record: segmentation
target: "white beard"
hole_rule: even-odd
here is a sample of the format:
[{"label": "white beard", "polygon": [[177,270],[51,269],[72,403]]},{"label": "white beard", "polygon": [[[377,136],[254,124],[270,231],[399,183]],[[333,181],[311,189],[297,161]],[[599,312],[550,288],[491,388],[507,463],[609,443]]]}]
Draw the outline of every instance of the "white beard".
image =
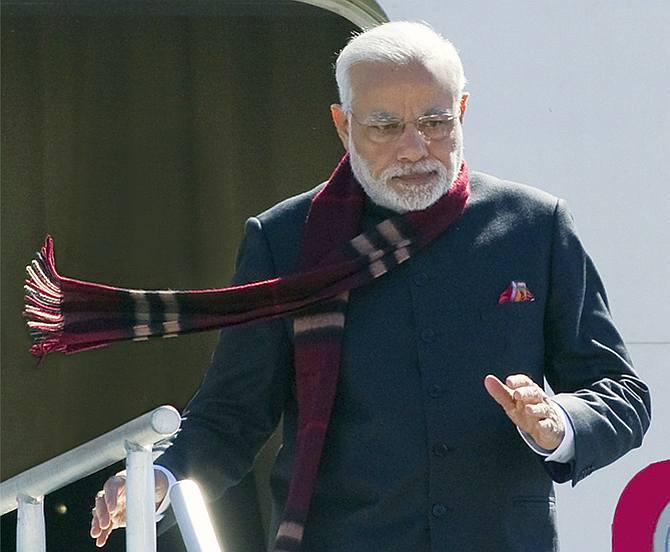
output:
[{"label": "white beard", "polygon": [[[422,210],[431,206],[447,192],[457,177],[463,156],[462,129],[457,125],[456,133],[453,137],[454,146],[450,156],[451,170],[438,160],[428,159],[409,164],[396,163],[383,170],[377,177],[373,176],[368,164],[358,153],[349,134],[349,147],[350,161],[353,173],[370,199],[376,204],[399,213]],[[402,176],[432,172],[436,173],[429,182],[419,185],[408,185],[396,180],[393,187],[390,182],[393,177]]]}]

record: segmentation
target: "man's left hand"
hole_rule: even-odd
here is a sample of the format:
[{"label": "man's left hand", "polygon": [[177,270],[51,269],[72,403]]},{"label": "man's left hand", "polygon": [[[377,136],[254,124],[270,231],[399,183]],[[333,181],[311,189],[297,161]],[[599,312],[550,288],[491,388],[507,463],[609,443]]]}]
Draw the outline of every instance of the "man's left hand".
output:
[{"label": "man's left hand", "polygon": [[557,406],[552,403],[542,388],[526,375],[518,374],[506,377],[505,384],[496,377],[490,374],[485,377],[484,384],[488,392],[504,410],[507,415],[520,430],[530,435],[537,445],[549,451],[556,449],[561,443],[565,434],[562,418]]}]

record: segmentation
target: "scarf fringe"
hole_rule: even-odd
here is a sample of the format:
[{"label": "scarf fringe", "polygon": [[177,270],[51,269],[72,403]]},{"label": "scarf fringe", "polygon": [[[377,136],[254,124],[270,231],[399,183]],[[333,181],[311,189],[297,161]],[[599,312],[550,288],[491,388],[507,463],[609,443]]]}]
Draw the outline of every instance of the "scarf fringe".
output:
[{"label": "scarf fringe", "polygon": [[60,339],[64,326],[64,318],[61,308],[63,297],[61,279],[56,270],[55,265],[53,238],[47,234],[44,244],[33,260],[26,268],[28,277],[25,281],[25,306],[23,314],[26,319],[34,343],[30,350],[33,355],[41,357],[53,351],[66,352],[66,346],[60,343]]}]

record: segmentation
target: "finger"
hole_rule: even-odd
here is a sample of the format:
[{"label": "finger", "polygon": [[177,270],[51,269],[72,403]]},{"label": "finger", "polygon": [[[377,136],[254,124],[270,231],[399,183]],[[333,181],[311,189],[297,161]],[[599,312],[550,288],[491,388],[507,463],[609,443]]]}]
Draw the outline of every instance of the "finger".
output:
[{"label": "finger", "polygon": [[125,506],[119,510],[112,518],[112,524],[113,528],[124,527],[126,526],[126,510]]},{"label": "finger", "polygon": [[516,374],[506,377],[505,383],[508,387],[512,389],[516,389],[520,387],[529,386],[535,385],[535,382],[525,374]]},{"label": "finger", "polygon": [[115,517],[110,518],[110,523],[108,527],[101,530],[100,534],[96,540],[96,546],[100,547],[105,545],[108,540],[110,535],[113,531],[115,529],[119,526]]},{"label": "finger", "polygon": [[528,386],[515,389],[513,393],[513,399],[524,404],[540,403],[545,402],[546,394],[537,385],[533,384],[532,386]]},{"label": "finger", "polygon": [[106,529],[102,529],[100,526],[98,517],[94,508],[93,510],[93,516],[90,534],[92,538],[96,540],[96,546],[103,546],[105,543],[110,532],[111,532],[111,528]]},{"label": "finger", "polygon": [[92,519],[91,523],[90,536],[95,539],[96,538],[100,535],[101,531],[95,509],[93,509],[92,512]]},{"label": "finger", "polygon": [[103,530],[108,528],[111,522],[111,517],[107,508],[106,502],[104,496],[103,491],[100,491],[96,496],[95,504],[95,508],[100,528]]},{"label": "finger", "polygon": [[109,478],[105,483],[103,489],[105,499],[108,510],[112,515],[116,511],[118,504],[118,498],[121,488],[125,482],[125,480],[119,477],[115,476]]},{"label": "finger", "polygon": [[112,529],[110,527],[109,529],[103,530],[99,537],[96,539],[96,543],[95,543],[97,547],[103,547],[106,543],[110,534]]},{"label": "finger", "polygon": [[541,435],[546,436],[553,435],[557,433],[558,429],[557,425],[554,420],[547,418],[540,420],[537,423],[539,427]]},{"label": "finger", "polygon": [[494,375],[487,375],[484,380],[485,388],[494,400],[507,411],[514,408],[515,405],[513,397],[513,392]]},{"label": "finger", "polygon": [[553,412],[551,408],[548,404],[544,403],[538,404],[527,404],[524,408],[524,412],[528,415],[534,418],[542,419],[547,418],[551,416]]}]

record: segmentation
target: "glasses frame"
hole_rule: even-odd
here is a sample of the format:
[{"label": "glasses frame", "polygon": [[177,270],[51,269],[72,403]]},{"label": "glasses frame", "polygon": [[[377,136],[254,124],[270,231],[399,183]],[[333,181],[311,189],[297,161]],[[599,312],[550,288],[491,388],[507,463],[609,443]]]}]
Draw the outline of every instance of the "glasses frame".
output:
[{"label": "glasses frame", "polygon": [[[368,138],[375,143],[383,144],[395,142],[404,134],[406,128],[409,124],[413,125],[424,140],[428,143],[441,141],[448,137],[451,131],[446,131],[445,135],[437,138],[428,136],[422,128],[422,125],[427,122],[445,119],[450,122],[457,120],[459,116],[447,110],[420,116],[413,121],[404,121],[391,118],[385,119],[375,123],[367,123],[359,121],[351,109],[345,111],[351,118],[356,123],[367,130]],[[390,135],[389,139],[374,139],[372,129],[398,125],[398,133]]]}]

